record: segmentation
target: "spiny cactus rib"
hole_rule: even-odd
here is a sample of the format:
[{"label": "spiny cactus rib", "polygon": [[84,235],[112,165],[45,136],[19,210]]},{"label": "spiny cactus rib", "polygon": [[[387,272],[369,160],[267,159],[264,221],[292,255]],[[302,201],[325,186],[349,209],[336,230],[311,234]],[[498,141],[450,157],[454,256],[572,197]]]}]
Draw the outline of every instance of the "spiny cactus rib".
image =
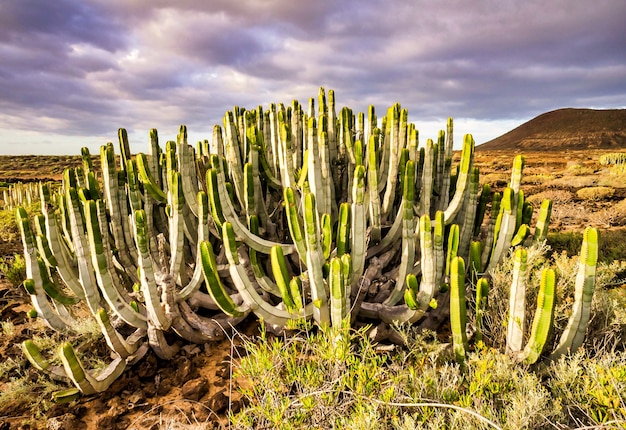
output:
[{"label": "spiny cactus rib", "polygon": [[537,221],[533,240],[536,242],[538,242],[546,239],[548,232],[548,228],[552,210],[552,200],[548,199],[544,199],[541,205]]},{"label": "spiny cactus rib", "polygon": [[323,258],[321,251],[318,214],[315,197],[311,192],[304,194],[304,211],[305,237],[307,245],[306,262],[311,290],[311,296],[314,305],[313,312],[313,316],[316,322],[323,326],[330,324],[330,316],[328,306],[328,296],[323,278],[322,265]]},{"label": "spiny cactus rib", "polygon": [[465,291],[465,281],[464,277],[465,269],[464,260],[460,257],[456,257],[451,261],[450,286],[450,316],[453,344],[453,348],[457,361],[464,362],[466,353],[468,349],[468,343],[466,331],[466,314]]},{"label": "spiny cactus rib", "polygon": [[331,325],[334,327],[340,328],[348,315],[348,303],[346,295],[346,290],[344,282],[344,277],[343,264],[341,258],[337,257],[333,257],[330,262],[329,284],[330,294],[330,309]]},{"label": "spiny cactus rib", "polygon": [[234,231],[230,223],[226,222],[223,226],[223,241],[226,248],[226,253],[229,263],[229,269],[231,277],[238,291],[246,303],[254,313],[266,323],[278,327],[283,328],[287,326],[288,322],[294,318],[293,314],[284,309],[280,309],[271,305],[262,298],[254,288],[247,274],[247,270],[238,257],[237,252]]},{"label": "spiny cactus rib", "polygon": [[296,312],[296,305],[291,295],[291,292],[289,288],[289,283],[288,272],[284,255],[280,246],[273,246],[270,253],[272,270],[276,284],[286,308],[290,312]]},{"label": "spiny cactus rib", "polygon": [[508,354],[515,355],[519,353],[522,349],[525,326],[525,303],[526,291],[527,253],[526,249],[519,247],[515,253],[514,260],[513,278],[510,291],[508,320],[507,325],[507,331],[506,350]]},{"label": "spiny cactus rib", "polygon": [[564,354],[575,352],[583,343],[591,313],[591,305],[595,284],[596,267],[598,256],[598,232],[596,228],[588,227],[584,230],[583,241],[580,253],[574,293],[574,303],[571,316],[557,346],[551,355],[551,359],[555,359]]},{"label": "spiny cactus rib", "polygon": [[534,364],[538,359],[541,354],[553,328],[556,284],[554,270],[550,269],[543,269],[541,277],[541,282],[537,300],[537,306],[534,317],[530,337],[521,357],[524,364]]},{"label": "spiny cactus rib", "polygon": [[207,239],[200,244],[203,272],[207,288],[212,298],[222,311],[228,315],[235,317],[246,316],[250,311],[249,306],[240,306],[236,305],[230,296],[226,291],[217,272],[217,265],[211,243]]},{"label": "spiny cactus rib", "polygon": [[237,215],[227,191],[225,183],[224,173],[221,169],[216,171],[217,175],[217,194],[213,189],[213,198],[217,197],[221,206],[224,218],[230,223],[237,236],[243,239],[246,244],[256,250],[265,254],[269,254],[272,246],[279,245],[283,248],[283,254],[288,255],[296,250],[294,245],[276,243],[262,238],[251,233],[246,226],[242,224]]},{"label": "spiny cactus rib", "polygon": [[475,341],[478,342],[482,341],[483,337],[484,321],[484,316],[487,310],[488,304],[488,297],[489,283],[487,279],[483,277],[478,280],[476,284],[476,310],[475,308],[476,316],[476,326]]},{"label": "spiny cactus rib", "polygon": [[469,179],[472,170],[472,166],[474,155],[475,142],[472,136],[468,134],[464,136],[464,141],[455,192],[453,197],[445,211],[444,216],[447,225],[449,225],[456,221],[456,217],[462,207],[462,204],[465,198],[465,194],[468,189],[470,180]]},{"label": "spiny cactus rib", "polygon": [[145,211],[141,210],[135,213],[135,239],[139,253],[138,262],[140,277],[141,290],[150,322],[149,326],[153,325],[160,330],[168,330],[172,322],[167,317],[161,306],[160,296],[158,290],[155,277],[155,273],[150,252],[149,238],[147,230],[147,223]]},{"label": "spiny cactus rib", "polygon": [[[120,296],[120,293],[116,287],[116,282],[113,278],[114,269],[109,259],[110,253],[106,252],[103,243],[104,239],[101,233],[98,220],[98,204],[92,200],[88,200],[85,205],[86,222],[93,267],[94,265],[98,285],[103,296],[112,310],[123,320],[130,325],[137,328],[147,328],[146,317],[135,311],[129,304],[127,300]],[[102,215],[102,202],[99,200],[100,208],[100,212]]]},{"label": "spiny cactus rib", "polygon": [[406,178],[403,193],[403,210],[402,233],[402,256],[395,286],[388,298],[384,302],[384,304],[392,306],[398,303],[402,298],[404,294],[405,282],[406,275],[412,271],[415,263],[415,217],[413,209],[413,203],[415,194],[414,181],[415,168],[413,162],[409,160],[406,164],[405,172]]}]

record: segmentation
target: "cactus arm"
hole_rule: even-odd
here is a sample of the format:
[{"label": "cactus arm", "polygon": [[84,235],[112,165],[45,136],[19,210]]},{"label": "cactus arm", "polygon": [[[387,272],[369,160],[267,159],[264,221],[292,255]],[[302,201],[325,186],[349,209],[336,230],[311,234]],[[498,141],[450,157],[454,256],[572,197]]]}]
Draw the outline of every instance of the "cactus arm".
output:
[{"label": "cactus arm", "polygon": [[171,255],[170,260],[169,274],[180,279],[181,283],[186,283],[187,281],[185,274],[185,265],[183,257],[183,250],[185,237],[184,232],[184,217],[183,212],[185,204],[183,189],[183,185],[180,173],[173,171],[169,176],[168,204],[170,208],[169,231],[169,242]]},{"label": "cactus arm", "polygon": [[58,303],[62,305],[72,305],[77,303],[81,300],[78,297],[65,294],[50,278],[47,268],[44,261],[38,256],[37,261],[39,268],[39,272],[41,277],[41,281],[43,289],[48,296],[52,299]]},{"label": "cactus arm", "polygon": [[276,284],[286,308],[289,312],[293,312],[297,309],[289,287],[289,277],[284,255],[280,246],[274,246],[271,250],[270,257],[272,270]]},{"label": "cactus arm", "polygon": [[250,312],[250,308],[246,305],[242,306],[237,306],[225,289],[217,272],[217,265],[211,243],[207,239],[200,244],[202,270],[205,278],[207,289],[215,302],[224,313],[232,317],[242,317],[246,315]]},{"label": "cactus arm", "polygon": [[466,352],[468,349],[468,344],[466,330],[466,313],[465,290],[465,281],[464,277],[465,269],[464,260],[460,257],[456,257],[451,261],[450,286],[450,319],[453,344],[453,348],[457,361],[464,362]]},{"label": "cactus arm", "polygon": [[200,288],[203,279],[201,258],[200,245],[201,242],[209,239],[208,210],[208,197],[204,191],[199,191],[196,199],[198,211],[198,229],[196,251],[196,260],[193,274],[187,285],[182,288],[177,294],[177,300],[178,302],[186,300]]},{"label": "cactus arm", "polygon": [[213,189],[213,194],[212,198],[218,198],[221,206],[223,215],[226,220],[231,223],[233,229],[238,237],[241,237],[248,246],[256,250],[265,254],[269,254],[273,245],[280,245],[283,249],[283,254],[288,255],[295,251],[295,246],[290,244],[279,244],[259,237],[259,236],[252,234],[246,226],[242,224],[237,215],[227,191],[225,183],[225,179],[223,171],[220,168],[217,172],[217,194]]},{"label": "cactus arm", "polygon": [[74,249],[78,265],[79,277],[80,282],[84,291],[85,299],[89,308],[93,315],[100,307],[100,296],[98,292],[97,283],[91,258],[91,253],[84,232],[85,230],[77,194],[75,189],[69,188],[66,192],[66,196]]},{"label": "cactus arm", "polygon": [[352,191],[351,241],[350,254],[352,261],[352,274],[350,278],[353,280],[359,280],[365,269],[365,260],[367,245],[366,205],[365,200],[366,196],[365,185],[365,167],[361,165],[355,168]]},{"label": "cactus arm", "polygon": [[515,204],[515,196],[513,190],[510,188],[505,188],[501,202],[501,216],[499,230],[496,222],[495,241],[490,259],[486,271],[489,272],[494,269],[501,260],[511,243],[515,228],[516,217]]},{"label": "cactus arm", "polygon": [[523,169],[525,161],[523,155],[517,155],[514,159],[512,170],[511,178],[509,186],[513,191],[516,197],[520,191],[520,188],[522,179]]},{"label": "cactus arm", "polygon": [[351,242],[350,244],[352,224],[352,207],[349,203],[345,202],[340,205],[338,223],[336,235],[336,254],[340,257],[345,254],[350,252]]},{"label": "cactus arm", "polygon": [[553,326],[555,298],[555,272],[551,269],[544,269],[542,272],[540,288],[537,299],[537,306],[534,317],[530,337],[521,357],[524,364],[534,364],[538,359],[541,354],[548,339]]},{"label": "cactus arm", "polygon": [[445,225],[444,212],[440,210],[435,213],[435,222],[433,232],[433,237],[432,241],[433,245],[433,255],[435,262],[435,287],[437,288],[441,287],[445,273],[446,257],[444,250],[445,230]]},{"label": "cactus arm", "polygon": [[419,234],[420,232],[420,257],[421,277],[419,303],[420,309],[427,310],[434,295],[435,289],[439,286],[436,284],[437,280],[435,269],[436,262],[434,254],[432,232],[430,218],[426,213],[420,219]]},{"label": "cactus arm", "polygon": [[199,191],[195,156],[193,148],[187,144],[187,128],[181,125],[177,143],[178,167],[181,177],[184,196],[185,201],[194,216],[198,218],[198,209],[196,197]]},{"label": "cactus arm", "polygon": [[[308,122],[307,133],[308,133],[307,144],[308,155],[307,160],[308,163],[307,174],[310,191],[317,196],[322,197],[324,192],[322,184],[322,174],[319,145],[318,141],[316,121],[315,118],[309,118]],[[323,200],[318,199],[319,200],[319,213],[331,212],[323,209],[325,209]]]},{"label": "cactus arm", "polygon": [[46,228],[47,241],[51,252],[55,257],[58,264],[55,266],[59,275],[63,281],[76,296],[84,300],[84,292],[78,280],[78,275],[73,266],[73,259],[67,246],[65,241],[60,237],[59,228],[59,223],[54,214],[48,214],[46,210],[44,213]]},{"label": "cactus arm", "polygon": [[420,197],[419,215],[428,214],[430,217],[433,188],[433,143],[432,139],[427,139],[424,150],[423,166],[422,173]]},{"label": "cactus arm", "polygon": [[321,246],[319,242],[319,223],[315,196],[311,193],[306,193],[304,197],[304,211],[305,237],[307,245],[306,261],[311,289],[311,296],[314,305],[313,312],[313,316],[316,322],[322,326],[330,324],[330,318],[328,306],[328,298],[323,278],[322,265]]},{"label": "cactus arm", "polygon": [[448,239],[448,243],[446,255],[446,259],[445,274],[448,278],[451,274],[452,261],[458,254],[459,231],[459,227],[457,224],[453,224],[449,230]]},{"label": "cactus arm", "polygon": [[[258,257],[257,251],[249,247],[248,253],[251,267],[257,282],[261,288],[269,293],[279,297],[280,293],[275,283],[265,274],[265,270]],[[259,232],[259,224],[258,217],[252,215],[249,219],[249,228],[252,233],[257,235]]]},{"label": "cactus arm", "polygon": [[513,247],[523,244],[523,243],[530,233],[530,229],[528,225],[526,224],[521,224],[518,229],[514,236],[512,237],[510,245]]},{"label": "cactus arm", "polygon": [[146,331],[142,329],[138,329],[134,334],[128,337],[135,337],[135,340],[130,342],[123,338],[121,334],[113,327],[105,310],[101,308],[98,311],[95,316],[103,334],[107,345],[118,355],[122,358],[125,359],[134,354],[137,350],[141,343],[140,340],[145,335]]},{"label": "cactus arm", "polygon": [[[99,225],[98,218],[98,204],[92,200],[88,200],[85,205],[86,224],[87,228],[89,244],[91,251],[92,264],[95,270],[96,279],[101,292],[112,311],[128,324],[137,328],[147,328],[146,318],[134,310],[120,295],[115,285],[112,275],[114,270],[109,259],[109,255],[103,243],[105,239],[102,236]],[[99,201],[101,207],[103,201]]]},{"label": "cactus arm", "polygon": [[281,175],[280,176],[283,189],[289,188],[295,185],[294,160],[292,146],[293,143],[290,125],[284,122],[279,123],[280,131],[280,144],[279,148],[280,160],[279,166]]},{"label": "cactus arm", "polygon": [[[412,271],[415,263],[415,217],[413,209],[413,203],[415,194],[414,177],[415,171],[414,162],[410,160],[406,162],[405,171],[405,175],[406,179],[404,184],[403,197],[402,246],[402,256],[396,283],[390,295],[383,303],[387,305],[395,305],[403,298],[406,275]],[[430,235],[430,228],[428,233]]]},{"label": "cactus arm", "polygon": [[483,336],[484,322],[484,317],[487,311],[488,303],[488,296],[489,284],[487,278],[480,278],[476,284],[476,326],[475,341],[478,342],[482,341]]},{"label": "cactus arm", "polygon": [[537,220],[533,239],[535,242],[539,242],[545,240],[547,236],[552,209],[552,200],[548,199],[544,199],[542,202]]},{"label": "cactus arm", "polygon": [[[71,324],[64,319],[54,308],[49,301],[41,283],[41,281],[37,282],[33,279],[29,278],[22,283],[30,296],[34,309],[37,311],[37,315],[40,316],[49,327],[62,332],[71,330]],[[27,265],[27,271],[29,270]]]},{"label": "cactus arm", "polygon": [[229,165],[229,171],[233,181],[235,190],[239,203],[243,206],[244,202],[243,177],[243,173],[242,158],[240,150],[240,140],[238,136],[238,132],[231,112],[227,112],[224,118],[225,144],[225,155]]},{"label": "cactus arm", "polygon": [[344,320],[348,314],[348,307],[346,297],[346,292],[343,273],[343,263],[339,257],[333,257],[330,262],[329,284],[330,290],[330,316],[332,328],[333,327],[341,328]]},{"label": "cactus arm", "polygon": [[496,232],[499,231],[499,221],[498,221],[501,203],[501,193],[495,192],[492,199],[491,215],[488,221],[486,229],[487,234],[483,244],[483,248],[481,258],[481,263],[482,267],[486,268],[489,262],[489,259],[493,250],[494,242],[496,238]]},{"label": "cactus arm", "polygon": [[471,174],[474,155],[474,151],[475,143],[472,135],[468,134],[464,138],[464,143],[462,151],[461,158],[455,192],[453,197],[445,211],[445,220],[447,225],[452,224],[455,220],[456,216],[462,208],[466,191],[469,185],[469,178]]},{"label": "cactus arm", "polygon": [[525,330],[525,306],[527,262],[527,251],[523,248],[518,248],[515,253],[514,260],[513,276],[510,290],[508,320],[507,327],[506,350],[507,354],[515,356],[522,350],[524,330]]},{"label": "cactus arm", "polygon": [[301,227],[299,215],[297,209],[297,204],[294,190],[290,187],[286,187],[284,190],[284,195],[285,207],[290,234],[301,260],[305,263],[307,249],[303,231]]},{"label": "cactus arm", "polygon": [[138,178],[143,185],[145,190],[153,199],[159,203],[164,204],[167,202],[167,195],[163,191],[157,181],[153,176],[148,159],[145,154],[141,153],[136,155],[136,160],[138,171]]},{"label": "cactus arm", "polygon": [[145,211],[141,210],[135,213],[135,237],[137,248],[139,252],[138,263],[140,274],[140,279],[141,289],[145,303],[149,321],[149,335],[152,325],[155,329],[162,330],[166,330],[170,327],[171,322],[167,317],[161,305],[155,278],[154,270],[150,253],[150,239],[147,230],[147,223]]},{"label": "cactus arm", "polygon": [[107,390],[112,383],[122,374],[126,367],[126,361],[120,357],[113,360],[106,368],[99,372],[97,376],[93,376],[90,372],[85,369],[75,354],[73,347],[68,341],[61,345],[59,354],[62,362],[67,374],[78,389],[84,394],[89,395],[99,393]]},{"label": "cactus arm", "polygon": [[368,167],[367,174],[369,198],[369,206],[368,204],[370,224],[371,226],[370,238],[373,243],[379,243],[381,239],[381,207],[380,196],[378,190],[378,179],[377,144],[377,137],[372,135],[369,139],[369,143],[367,147],[368,159]]},{"label": "cactus arm", "polygon": [[247,274],[247,270],[238,258],[235,240],[235,234],[231,224],[227,221],[223,226],[224,244],[229,264],[229,271],[234,284],[244,300],[253,312],[267,324],[284,328],[293,317],[291,313],[286,310],[271,306],[257,293],[250,281]]},{"label": "cactus arm", "polygon": [[[399,153],[402,149],[399,145],[399,130],[400,108],[399,104],[395,104],[388,110],[387,119],[387,125],[390,129],[390,139],[387,146],[389,151],[388,168],[385,192],[383,196],[381,212],[383,217],[387,217],[391,211],[392,205],[395,198],[395,194],[398,174],[399,162]],[[402,284],[405,284],[403,279]]]},{"label": "cactus arm", "polygon": [[469,191],[466,198],[463,222],[460,232],[459,251],[460,255],[467,256],[469,253],[469,249],[474,229],[474,224],[476,213],[478,200],[479,180],[479,172],[478,168],[473,168],[470,177]]},{"label": "cactus arm", "polygon": [[[337,208],[333,209],[334,198],[335,191],[331,173],[328,135],[326,131],[322,131],[319,135],[318,140],[318,148],[320,156],[319,160],[320,166],[322,194],[320,196],[323,200],[323,205],[320,207],[321,213],[336,213]],[[321,117],[320,119],[327,117]]]},{"label": "cactus arm", "polygon": [[557,346],[551,355],[551,359],[555,359],[564,354],[575,352],[583,343],[591,313],[591,303],[593,295],[595,283],[595,277],[598,254],[598,233],[597,229],[591,227],[587,227],[584,232],[582,245],[579,257],[579,263],[575,286],[573,310],[565,330],[562,334]]},{"label": "cactus arm", "polygon": [[484,219],[486,211],[488,199],[491,193],[491,186],[488,184],[484,184],[481,191],[475,218],[473,235],[477,237],[480,233],[481,229]]},{"label": "cactus arm", "polygon": [[470,281],[474,286],[477,282],[479,277],[483,274],[481,259],[482,247],[482,243],[479,241],[472,241],[470,245],[469,258],[469,265]]}]

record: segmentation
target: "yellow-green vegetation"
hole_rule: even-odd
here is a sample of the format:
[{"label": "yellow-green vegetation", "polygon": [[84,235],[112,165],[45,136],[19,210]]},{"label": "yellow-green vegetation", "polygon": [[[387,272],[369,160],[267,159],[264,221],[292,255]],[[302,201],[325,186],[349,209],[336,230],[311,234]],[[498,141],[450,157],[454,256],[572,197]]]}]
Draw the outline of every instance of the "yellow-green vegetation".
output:
[{"label": "yellow-green vegetation", "polygon": [[[583,351],[532,367],[523,365],[503,353],[505,327],[501,323],[505,317],[513,258],[508,258],[494,273],[486,322],[485,340],[472,347],[463,365],[457,364],[448,340],[439,341],[435,333],[417,331],[406,325],[393,327],[402,345],[391,346],[374,343],[367,335],[368,328],[332,330],[304,330],[291,337],[275,337],[264,333],[245,342],[246,354],[236,367],[236,374],[248,381],[242,391],[248,400],[246,407],[231,418],[235,428],[327,428],[392,429],[486,428],[516,429],[597,427],[618,428],[626,424],[626,355],[624,351],[626,312],[622,289],[615,289],[615,279],[620,266],[601,264],[598,268],[597,292],[592,305],[594,317]],[[557,291],[558,315],[564,315],[571,304],[577,259],[561,254],[553,262],[559,281]],[[536,278],[542,265],[549,263],[543,248],[530,248],[528,259],[528,279]],[[550,339],[552,343],[565,326],[561,317]],[[527,292],[532,303],[538,292],[532,289]]]},{"label": "yellow-green vegetation", "polygon": [[615,189],[611,187],[603,186],[597,186],[593,187],[585,187],[578,190],[576,194],[580,198],[584,200],[594,201],[598,201],[608,199],[612,197],[615,193]]},{"label": "yellow-green vegetation", "polygon": [[[626,228],[621,227],[609,230],[603,230],[599,238],[599,260],[609,263],[615,261],[626,261]],[[555,253],[559,253],[563,252],[570,256],[574,256],[579,252],[582,241],[582,233],[577,232],[549,232],[547,238],[547,243]]]}]

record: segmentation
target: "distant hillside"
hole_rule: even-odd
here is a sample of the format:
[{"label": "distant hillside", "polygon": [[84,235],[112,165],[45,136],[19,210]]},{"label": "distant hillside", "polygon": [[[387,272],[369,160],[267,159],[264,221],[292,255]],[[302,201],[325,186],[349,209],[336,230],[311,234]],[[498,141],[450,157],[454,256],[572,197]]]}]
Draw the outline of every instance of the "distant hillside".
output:
[{"label": "distant hillside", "polygon": [[600,110],[567,108],[553,111],[542,114],[497,138],[477,146],[476,150],[507,150],[524,149],[529,150],[600,149],[626,149],[626,109]]}]

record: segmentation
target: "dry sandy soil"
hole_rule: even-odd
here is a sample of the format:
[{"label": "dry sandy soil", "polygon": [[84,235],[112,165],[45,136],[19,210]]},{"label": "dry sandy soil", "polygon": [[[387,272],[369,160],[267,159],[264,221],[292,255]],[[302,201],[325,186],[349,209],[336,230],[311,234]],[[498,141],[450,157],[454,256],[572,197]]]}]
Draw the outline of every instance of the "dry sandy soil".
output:
[{"label": "dry sandy soil", "polygon": [[[241,344],[241,336],[235,334],[232,342],[228,340],[204,345],[185,345],[176,359],[168,362],[158,359],[151,353],[124,375],[107,391],[100,395],[84,397],[68,405],[56,405],[45,412],[46,419],[36,422],[32,421],[33,412],[17,402],[0,405],[0,430],[36,428],[75,429],[144,429],[173,428],[172,423],[203,423],[205,428],[227,428],[227,412],[235,412],[242,407],[242,398],[237,389],[238,381],[231,379],[232,365],[245,352]],[[585,225],[594,225],[602,230],[623,228],[626,223],[626,178],[613,176],[596,162],[602,151],[564,151],[560,152],[525,152],[526,166],[522,188],[528,198],[550,197],[556,200],[551,231],[581,230]],[[26,318],[26,313],[30,307],[26,293],[21,289],[12,288],[0,272],[0,321],[11,321],[15,328],[14,336],[9,340],[0,334],[0,364],[10,359],[24,362],[23,368],[30,380],[37,380],[39,373],[26,364],[18,344],[44,328]],[[59,179],[64,167],[80,165],[79,157],[0,157],[0,182]],[[506,185],[515,153],[511,151],[483,151],[477,150],[475,163],[481,170],[481,178],[499,188]],[[614,190],[613,196],[597,201],[581,199],[575,194],[580,188],[609,184]],[[10,256],[21,250],[21,243],[0,237],[0,256]],[[238,325],[244,336],[254,336],[258,331],[258,324],[251,318],[249,323]],[[0,392],[9,380],[0,378]]]}]

